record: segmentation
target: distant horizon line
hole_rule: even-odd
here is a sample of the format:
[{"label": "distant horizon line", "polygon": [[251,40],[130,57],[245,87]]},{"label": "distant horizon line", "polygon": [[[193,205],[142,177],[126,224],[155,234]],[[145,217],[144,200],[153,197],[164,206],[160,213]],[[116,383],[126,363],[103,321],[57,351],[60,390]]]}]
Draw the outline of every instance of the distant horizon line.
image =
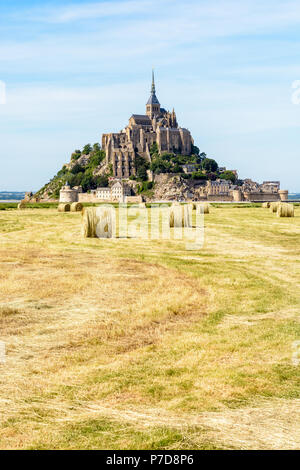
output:
[{"label": "distant horizon line", "polygon": [[[10,190],[6,190],[4,191],[0,191],[0,194],[12,194],[10,193],[17,194],[22,194],[28,192],[32,192],[34,195],[36,191],[18,191]],[[289,195],[300,195],[300,188],[299,191],[293,191],[291,193],[289,189]]]}]

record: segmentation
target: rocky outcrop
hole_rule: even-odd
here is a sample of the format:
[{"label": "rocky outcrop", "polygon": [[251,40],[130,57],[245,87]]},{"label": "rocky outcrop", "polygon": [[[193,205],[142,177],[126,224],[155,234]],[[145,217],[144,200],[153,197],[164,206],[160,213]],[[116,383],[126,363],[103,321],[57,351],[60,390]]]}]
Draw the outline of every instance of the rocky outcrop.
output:
[{"label": "rocky outcrop", "polygon": [[193,180],[188,180],[179,175],[165,174],[159,174],[154,177],[154,188],[153,197],[151,197],[151,200],[187,200],[196,198],[200,200],[200,189],[206,184],[202,182],[197,182]]}]

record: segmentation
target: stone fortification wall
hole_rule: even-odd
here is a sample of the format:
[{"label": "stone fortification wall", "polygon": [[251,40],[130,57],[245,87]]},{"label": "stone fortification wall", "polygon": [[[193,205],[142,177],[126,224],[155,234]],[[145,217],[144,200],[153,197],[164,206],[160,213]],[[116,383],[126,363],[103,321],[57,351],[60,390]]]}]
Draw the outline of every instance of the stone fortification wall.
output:
[{"label": "stone fortification wall", "polygon": [[268,193],[252,192],[248,192],[250,193],[245,192],[244,194],[244,198],[246,201],[253,202],[273,202],[280,201],[280,197],[278,193]]},{"label": "stone fortification wall", "polygon": [[226,201],[233,201],[233,197],[229,194],[213,194],[211,195],[207,195],[207,200],[210,201],[221,201],[219,202]]},{"label": "stone fortification wall", "polygon": [[95,194],[89,193],[82,193],[78,194],[78,202],[85,203],[97,203],[102,202],[102,200],[97,198]]}]

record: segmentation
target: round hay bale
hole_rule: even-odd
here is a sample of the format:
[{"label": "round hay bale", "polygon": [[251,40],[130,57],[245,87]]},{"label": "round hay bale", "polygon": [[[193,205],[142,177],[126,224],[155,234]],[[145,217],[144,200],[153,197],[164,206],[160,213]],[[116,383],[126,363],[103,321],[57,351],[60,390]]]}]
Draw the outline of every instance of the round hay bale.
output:
[{"label": "round hay bale", "polygon": [[69,203],[62,203],[58,205],[58,212],[70,212],[70,209],[71,207]]},{"label": "round hay bale", "polygon": [[279,205],[281,203],[279,202],[271,202],[270,205],[270,212],[272,213],[276,213]]},{"label": "round hay bale", "polygon": [[265,202],[263,203],[262,204],[262,208],[270,208],[270,202]]},{"label": "round hay bale", "polygon": [[278,205],[277,214],[278,217],[294,217],[294,204],[282,203]]},{"label": "round hay bale", "polygon": [[83,209],[83,205],[79,202],[73,202],[71,205],[71,212],[81,212]]},{"label": "round hay bale", "polygon": [[209,203],[205,202],[204,203],[198,204],[196,210],[198,214],[209,214],[210,212],[210,207]]},{"label": "round hay bale", "polygon": [[22,210],[26,208],[26,203],[23,199],[18,205],[18,210]]},{"label": "round hay bale", "polygon": [[188,206],[173,205],[170,209],[169,216],[169,225],[171,228],[186,227],[191,227],[192,225],[191,220],[191,216],[190,211]]},{"label": "round hay bale", "polygon": [[180,227],[184,226],[183,225],[183,222],[182,209],[179,205],[173,204],[172,204],[169,215],[169,224],[171,228]]},{"label": "round hay bale", "polygon": [[88,207],[83,209],[82,214],[82,235],[86,238],[113,238],[115,234],[115,213],[114,208],[110,207]]},{"label": "round hay bale", "polygon": [[191,215],[192,209],[191,211],[189,205],[185,205],[183,209],[184,209],[184,222],[183,226],[186,227],[192,227],[192,213]]},{"label": "round hay bale", "polygon": [[113,238],[115,235],[116,220],[115,219],[115,209],[112,207],[98,207],[96,211],[96,213],[99,218],[98,225],[97,223],[96,230],[96,234],[98,238]]},{"label": "round hay bale", "polygon": [[86,238],[95,238],[97,237],[96,233],[96,229],[98,221],[99,220],[96,214],[96,208],[94,207],[88,207],[83,209],[82,214],[82,235]]}]

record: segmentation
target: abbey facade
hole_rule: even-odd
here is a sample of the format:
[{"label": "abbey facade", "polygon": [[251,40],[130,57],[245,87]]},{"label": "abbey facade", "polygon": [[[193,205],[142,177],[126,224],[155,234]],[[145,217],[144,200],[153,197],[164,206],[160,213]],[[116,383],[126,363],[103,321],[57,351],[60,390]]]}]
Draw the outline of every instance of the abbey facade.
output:
[{"label": "abbey facade", "polygon": [[151,94],[146,106],[146,115],[140,115],[134,114],[130,117],[128,126],[119,133],[102,134],[102,148],[106,153],[106,163],[112,165],[113,171],[113,176],[119,178],[127,178],[132,175],[135,175],[135,161],[136,155],[140,155],[150,162],[151,161],[150,148],[153,143],[157,143],[158,148],[160,152],[166,152],[177,153],[185,155],[190,155],[192,150],[193,140],[189,130],[179,127],[174,109],[170,112],[161,107],[156,95],[154,79],[154,75],[152,72],[152,81]]}]

